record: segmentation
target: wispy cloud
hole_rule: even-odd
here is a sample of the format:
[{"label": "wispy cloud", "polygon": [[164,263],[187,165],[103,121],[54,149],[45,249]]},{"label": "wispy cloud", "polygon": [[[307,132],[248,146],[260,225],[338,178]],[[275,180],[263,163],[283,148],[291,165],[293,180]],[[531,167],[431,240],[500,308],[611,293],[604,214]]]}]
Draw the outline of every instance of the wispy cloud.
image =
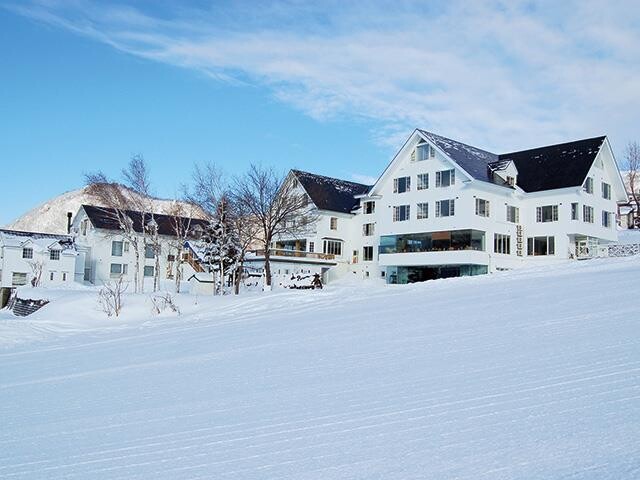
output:
[{"label": "wispy cloud", "polygon": [[252,2],[215,3],[211,8],[151,10],[87,0],[62,1],[44,0],[6,5],[16,13],[103,42],[130,54],[198,71],[218,80],[267,85],[275,97],[319,120],[348,117],[372,122],[372,135],[377,141],[397,147],[413,127],[422,127],[490,149],[500,151],[609,132],[621,144],[636,136],[640,107],[640,61],[636,51],[640,41],[640,5],[636,0],[602,3],[591,0],[523,2],[433,2],[425,6],[423,2],[319,2],[320,7],[292,0],[257,10]]}]

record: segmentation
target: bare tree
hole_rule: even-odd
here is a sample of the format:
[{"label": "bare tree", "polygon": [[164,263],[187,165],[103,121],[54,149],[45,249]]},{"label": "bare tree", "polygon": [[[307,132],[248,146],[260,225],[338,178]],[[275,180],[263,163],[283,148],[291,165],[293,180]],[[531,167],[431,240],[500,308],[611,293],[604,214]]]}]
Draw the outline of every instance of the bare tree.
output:
[{"label": "bare tree", "polygon": [[261,223],[251,213],[244,208],[242,203],[238,201],[233,195],[229,195],[230,200],[228,208],[228,216],[230,227],[233,229],[238,240],[238,245],[240,250],[237,269],[234,273],[233,284],[234,282],[234,294],[238,295],[242,279],[242,275],[244,268],[244,260],[249,249],[259,238],[261,230]]},{"label": "bare tree", "polygon": [[247,214],[257,222],[260,227],[259,235],[264,251],[265,273],[265,289],[271,289],[271,276],[270,259],[273,240],[282,237],[295,237],[308,230],[309,226],[315,224],[318,218],[314,210],[310,208],[310,204],[308,196],[299,186],[297,181],[293,175],[283,176],[278,174],[274,169],[252,164],[246,174],[235,179],[233,193],[235,203]]},{"label": "bare tree", "polygon": [[142,243],[139,233],[135,229],[134,219],[130,217],[131,201],[131,195],[126,193],[125,188],[121,185],[108,179],[103,172],[85,174],[85,182],[88,187],[88,193],[98,200],[98,203],[105,206],[103,212],[119,229],[117,234],[112,234],[112,236],[118,236],[129,242],[134,254],[134,291],[138,293],[140,266],[140,258]]},{"label": "bare tree", "polygon": [[626,171],[626,177],[628,185],[630,201],[635,202],[635,207],[633,215],[634,221],[634,225],[640,225],[640,191],[638,191],[640,187],[640,145],[636,142],[630,142],[625,149],[624,160],[624,167]]},{"label": "bare tree", "polygon": [[[145,160],[142,155],[138,154],[131,158],[126,168],[122,169],[122,175],[128,188],[135,193],[130,202],[134,210],[140,212],[142,225],[142,243],[145,249],[145,255],[147,246],[154,252],[155,263],[154,274],[154,292],[157,290],[159,282],[159,256],[161,253],[161,246],[153,211],[153,200],[151,196],[150,187],[149,171]],[[144,273],[141,277],[140,287],[140,291],[144,292]],[[137,269],[141,266],[138,264]]]},{"label": "bare tree", "polygon": [[29,265],[32,272],[33,276],[31,280],[31,285],[34,287],[38,287],[41,283],[42,275],[44,268],[44,261],[30,261]]},{"label": "bare tree", "polygon": [[225,194],[225,178],[223,172],[214,163],[207,163],[203,165],[195,164],[192,176],[192,181],[191,190],[185,189],[185,198],[188,203],[198,206],[209,220],[213,219],[218,208],[219,201]]},{"label": "bare tree", "polygon": [[196,205],[186,202],[178,202],[174,202],[169,211],[169,215],[171,220],[171,226],[174,236],[169,245],[172,252],[175,252],[175,289],[176,293],[180,293],[182,277],[182,258],[186,242],[194,236],[192,225],[193,218],[197,209]]},{"label": "bare tree", "polygon": [[122,294],[126,291],[127,285],[124,283],[122,275],[114,282],[105,283],[98,293],[98,303],[103,311],[109,316],[115,315],[117,318],[122,310]]}]

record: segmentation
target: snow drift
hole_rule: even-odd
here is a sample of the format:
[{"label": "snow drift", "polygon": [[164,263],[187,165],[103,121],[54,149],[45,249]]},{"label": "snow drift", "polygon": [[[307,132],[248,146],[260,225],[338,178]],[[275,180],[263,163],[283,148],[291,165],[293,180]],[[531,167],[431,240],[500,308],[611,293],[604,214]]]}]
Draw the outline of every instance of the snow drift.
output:
[{"label": "snow drift", "polygon": [[30,342],[9,346],[0,353],[0,408],[3,425],[0,435],[0,477],[8,479],[222,479],[556,479],[631,479],[640,477],[640,309],[629,286],[637,283],[640,257],[579,262],[494,275],[442,280],[405,286],[330,285],[322,291],[282,291],[245,297],[201,298],[180,295],[181,317],[151,317],[140,296],[131,300],[129,313],[112,325],[92,311],[87,292],[66,292],[27,320],[1,320],[3,338],[13,332]]}]

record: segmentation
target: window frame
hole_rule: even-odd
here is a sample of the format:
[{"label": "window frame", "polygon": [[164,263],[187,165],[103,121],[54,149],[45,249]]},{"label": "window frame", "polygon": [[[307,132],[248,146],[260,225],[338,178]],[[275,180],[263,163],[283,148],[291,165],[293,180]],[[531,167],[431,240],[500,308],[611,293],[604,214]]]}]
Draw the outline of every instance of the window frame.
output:
[{"label": "window frame", "polygon": [[611,185],[605,182],[601,182],[602,196],[604,199],[611,200]]},{"label": "window frame", "polygon": [[[124,241],[120,240],[112,240],[111,251],[111,256],[114,257],[122,257],[124,252]],[[117,246],[119,243],[119,250],[118,250]]]},{"label": "window frame", "polygon": [[[555,236],[535,236],[533,237],[527,237],[527,256],[555,256]],[[545,239],[545,253],[536,254],[536,241],[540,241],[541,239]]]},{"label": "window frame", "polygon": [[336,231],[338,228],[338,218],[336,217],[330,217],[330,230]]},{"label": "window frame", "polygon": [[583,191],[584,191],[589,194],[593,194],[594,190],[594,183],[593,178],[592,176],[588,176],[585,180],[584,184],[583,185]]},{"label": "window frame", "polygon": [[[507,204],[506,207],[506,221],[512,223],[519,223],[519,207]],[[512,216],[510,213],[511,211],[513,214]]]},{"label": "window frame", "polygon": [[422,173],[417,175],[416,189],[419,190],[425,190],[429,189],[429,173]]},{"label": "window frame", "polygon": [[[374,261],[374,246],[370,246],[366,245],[368,246],[363,246],[362,259],[363,262],[369,262]],[[368,252],[370,252],[370,255],[367,255]]]},{"label": "window frame", "polygon": [[479,198],[475,198],[475,215],[487,218],[490,217],[490,201],[485,199]]},{"label": "window frame", "polygon": [[375,233],[375,223],[373,222],[369,222],[371,223],[367,223],[363,224],[363,236],[373,236]]},{"label": "window frame", "polygon": [[[558,221],[559,217],[558,216],[558,204],[554,204],[550,205],[536,206],[536,223],[549,223],[553,222]],[[544,210],[549,208],[551,209],[551,215],[550,219],[545,220]]]},{"label": "window frame", "polygon": [[51,249],[49,252],[49,260],[52,261],[59,261],[61,257],[61,250],[57,249]]},{"label": "window frame", "polygon": [[[411,192],[411,177],[409,176],[400,177],[394,178],[393,187],[393,193],[397,194]],[[405,188],[401,190],[401,184]]]},{"label": "window frame", "polygon": [[[435,214],[436,218],[441,218],[455,216],[455,199],[446,199],[442,200],[436,200],[436,212]],[[442,203],[447,201],[447,214],[443,215]]]},{"label": "window frame", "polygon": [[23,247],[22,250],[22,258],[30,260],[34,258],[33,257],[34,251],[32,247]]},{"label": "window frame", "polygon": [[494,233],[494,253],[510,255],[511,253],[511,235],[508,234]]},{"label": "window frame", "polygon": [[376,201],[371,200],[363,202],[363,214],[369,215],[375,213],[375,202]]},{"label": "window frame", "polygon": [[583,205],[583,222],[593,224],[595,215],[594,214],[594,207],[587,205]]},{"label": "window frame", "polygon": [[343,242],[339,240],[323,239],[323,254],[328,255],[333,255],[337,257],[342,257],[342,248]]},{"label": "window frame", "polygon": [[[436,172],[436,181],[435,188],[446,188],[455,185],[455,169],[449,169]],[[448,182],[447,184],[443,184],[443,178],[444,174],[447,174]]]},{"label": "window frame", "polygon": [[417,220],[428,219],[429,217],[429,203],[427,202],[419,202],[416,206],[416,218]]},{"label": "window frame", "polygon": [[410,220],[410,205],[399,205],[393,207],[393,222],[399,222],[406,221]]}]

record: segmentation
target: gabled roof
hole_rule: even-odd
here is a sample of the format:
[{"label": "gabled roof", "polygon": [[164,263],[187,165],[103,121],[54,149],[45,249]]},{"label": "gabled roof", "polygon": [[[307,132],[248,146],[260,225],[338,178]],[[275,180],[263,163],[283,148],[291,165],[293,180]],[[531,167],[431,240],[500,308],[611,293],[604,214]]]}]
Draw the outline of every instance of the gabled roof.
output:
[{"label": "gabled roof", "polygon": [[[153,214],[148,213],[144,215],[144,223],[143,220],[143,215],[140,211],[125,210],[126,215],[133,221],[133,227],[136,232],[142,233],[144,225],[148,224],[153,219],[157,223],[159,235],[175,236],[174,222],[176,217],[162,214]],[[82,205],[82,207],[95,228],[110,230],[120,230],[115,209],[86,205]],[[205,220],[185,217],[178,217],[184,227],[189,226],[194,229],[197,224],[204,228],[209,222]]]},{"label": "gabled roof", "polygon": [[343,213],[349,213],[360,203],[354,196],[364,194],[372,187],[367,185],[309,173],[297,170],[291,170],[292,174],[296,177],[315,205],[318,209],[338,212]]},{"label": "gabled roof", "polygon": [[578,186],[582,185],[606,137],[601,136],[587,139],[499,155],[500,160],[512,160],[515,164],[518,171],[517,185],[526,192],[533,192]]},{"label": "gabled roof", "polygon": [[420,129],[417,131],[441,150],[465,171],[475,179],[488,182],[492,182],[488,165],[499,160],[498,155],[439,135]]},{"label": "gabled roof", "polygon": [[69,235],[61,235],[37,232],[33,232],[5,229],[0,229],[0,243],[7,246],[21,247],[29,242],[43,251],[58,246],[64,250],[74,250],[73,238]]}]

